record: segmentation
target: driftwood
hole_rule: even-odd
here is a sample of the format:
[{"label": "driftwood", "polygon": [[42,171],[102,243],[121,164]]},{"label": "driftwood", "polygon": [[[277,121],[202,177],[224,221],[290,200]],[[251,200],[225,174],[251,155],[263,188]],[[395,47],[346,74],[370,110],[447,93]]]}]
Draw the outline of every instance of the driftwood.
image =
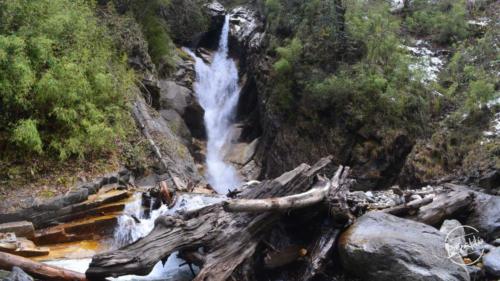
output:
[{"label": "driftwood", "polygon": [[305,281],[312,280],[323,273],[327,264],[331,259],[332,253],[334,249],[337,239],[341,231],[341,228],[336,228],[330,222],[322,227],[319,236],[315,241],[314,245],[313,245],[307,258],[306,269],[302,276],[301,280]]},{"label": "driftwood", "polygon": [[224,202],[224,210],[228,212],[254,212],[277,211],[286,211],[294,209],[308,207],[324,200],[332,185],[330,181],[326,180],[321,180],[310,190],[303,193],[278,198],[256,199],[240,199],[228,200]]},{"label": "driftwood", "polygon": [[87,281],[85,275],[77,272],[54,266],[47,265],[42,263],[36,262],[29,259],[14,255],[0,252],[0,269],[11,271],[14,266],[17,266],[30,275],[38,279],[46,281]]},{"label": "driftwood", "polygon": [[474,196],[472,191],[456,188],[458,189],[452,189],[437,195],[431,203],[421,207],[415,217],[415,220],[431,225],[436,226],[440,224],[446,219],[455,217],[460,214],[468,212],[468,206],[472,203]]},{"label": "driftwood", "polygon": [[432,202],[434,198],[430,197],[414,200],[405,204],[400,205],[386,209],[382,210],[383,212],[398,216],[403,216],[408,214],[419,209],[419,208]]},{"label": "driftwood", "polygon": [[[303,164],[275,179],[262,182],[256,187],[243,190],[236,200],[249,199],[251,203],[264,202],[260,199],[284,197],[276,200],[281,203],[271,208],[266,204],[248,204],[238,200],[236,204],[227,203],[215,204],[182,216],[161,216],[155,223],[155,227],[150,234],[132,244],[111,252],[100,254],[94,257],[86,274],[90,280],[101,280],[106,277],[133,274],[143,275],[148,274],[157,262],[165,259],[173,252],[187,249],[204,248],[204,256],[198,253],[195,258],[203,265],[195,280],[226,280],[232,275],[236,268],[250,259],[263,236],[281,217],[284,206],[292,208],[305,206],[301,204],[297,205],[288,203],[299,198],[298,202],[304,202],[302,197],[292,195],[307,192],[314,186],[313,196],[320,190],[324,190],[328,185],[321,180],[315,183],[318,175],[331,168],[331,156],[322,159],[313,166]],[[338,182],[331,182],[328,192],[320,192],[324,197],[335,187],[342,186],[344,168],[340,167],[337,173]],[[261,208],[261,212],[239,212],[250,205],[252,211]],[[228,212],[223,209],[231,210],[232,205],[237,212]],[[306,200],[306,205],[318,200]],[[273,212],[268,210],[278,210]]]}]

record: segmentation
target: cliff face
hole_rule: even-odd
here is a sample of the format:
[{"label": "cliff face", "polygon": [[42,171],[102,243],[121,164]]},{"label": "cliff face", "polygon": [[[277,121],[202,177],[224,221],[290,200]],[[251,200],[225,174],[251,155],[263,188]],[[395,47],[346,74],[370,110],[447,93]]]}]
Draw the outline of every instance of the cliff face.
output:
[{"label": "cliff face", "polygon": [[[174,3],[161,9],[158,15],[166,19],[173,32],[173,40],[179,46],[188,45],[206,60],[210,60],[211,52],[217,45],[217,38],[225,15],[230,14],[230,55],[237,60],[240,74],[241,92],[235,134],[226,160],[232,162],[247,179],[275,177],[303,162],[312,163],[322,156],[332,154],[336,163],[351,166],[359,184],[354,188],[363,189],[383,188],[393,184],[422,185],[443,178],[464,180],[496,187],[497,163],[488,156],[495,148],[481,149],[481,137],[471,137],[470,146],[450,159],[449,153],[458,149],[456,142],[452,141],[461,130],[470,131],[465,124],[450,132],[438,122],[449,108],[458,104],[445,99],[432,97],[430,86],[409,84],[408,88],[394,89],[402,96],[414,96],[415,100],[399,97],[383,98],[394,85],[384,80],[396,78],[375,73],[371,70],[381,67],[374,62],[366,62],[371,42],[353,35],[352,7],[347,8],[339,3],[300,4],[294,5],[288,1],[279,1],[285,10],[277,20],[270,7],[261,1],[251,1],[243,4],[236,1],[211,2],[207,1],[188,2]],[[180,48],[174,52],[173,69],[166,75],[159,75],[143,44],[136,44],[128,50],[130,64],[143,74],[144,94],[185,146],[199,163],[203,162],[203,142],[206,136],[203,124],[203,111],[194,97],[192,85],[195,76],[192,60]],[[287,53],[281,49],[291,47],[291,38],[300,38],[300,53],[290,72],[281,78],[276,65]],[[373,85],[364,85],[365,80],[345,80],[331,89],[320,87],[333,79],[347,74],[347,78],[361,71],[360,77],[373,75]],[[492,124],[497,107],[490,107],[479,123]],[[443,57],[454,51],[446,45],[437,46],[425,43]],[[441,79],[440,72],[446,63],[445,57],[432,71],[433,79]],[[387,106],[392,100],[402,99],[403,107],[391,112]],[[410,45],[414,35],[399,34],[401,40]],[[204,17],[189,23],[189,17],[197,15]],[[423,87],[422,94],[412,92],[414,87]],[[284,106],[283,91],[291,102]],[[283,80],[292,81],[282,91]],[[441,104],[441,112],[433,111],[437,104]],[[404,10],[390,10],[394,13],[406,13]],[[378,93],[380,80],[383,93]],[[326,99],[317,94],[331,95]],[[364,66],[369,70],[358,70]]]},{"label": "cliff face", "polygon": [[[441,122],[445,116],[463,114],[463,98],[433,97],[438,90],[431,82],[436,82],[446,88],[453,63],[447,64],[449,58],[476,54],[479,58],[469,63],[478,67],[487,64],[488,52],[466,51],[463,45],[457,49],[449,43],[438,45],[415,39],[422,35],[415,33],[397,34],[410,51],[410,59],[415,61],[409,68],[420,67],[425,74],[421,84],[423,95],[415,94],[417,98],[426,101],[420,104],[408,100],[400,121],[391,120],[391,116],[379,115],[388,108],[377,106],[371,111],[365,109],[371,101],[363,99],[361,103],[324,105],[319,98],[312,96],[307,85],[299,84],[309,75],[313,77],[328,74],[340,75],[345,62],[348,68],[356,69],[356,62],[366,60],[367,42],[353,39],[347,30],[353,30],[353,22],[346,23],[346,10],[339,3],[332,9],[325,3],[322,11],[313,16],[304,14],[286,1],[278,1],[287,11],[286,19],[280,18],[280,26],[275,28],[269,6],[263,9],[264,3],[257,2],[232,10],[232,51],[239,61],[240,71],[244,77],[239,110],[240,117],[246,121],[247,131],[261,136],[255,159],[261,169],[260,178],[272,178],[303,162],[312,163],[322,155],[332,154],[337,163],[351,166],[358,181],[356,188],[363,189],[383,188],[395,184],[407,186],[420,186],[443,179],[472,183],[485,188],[494,188],[498,186],[497,139],[495,115],[499,108],[491,101],[486,109],[478,112],[474,109],[464,121],[446,117],[446,122]],[[293,34],[303,39],[300,64],[284,79],[301,81],[286,90],[292,97],[292,106],[283,108],[275,98],[281,94],[275,90],[281,86],[276,67],[282,56],[279,46],[288,43]],[[470,40],[490,41],[491,26],[469,20]],[[329,30],[335,36],[326,38],[316,36],[314,26],[320,25],[328,18],[333,19],[321,30]],[[413,15],[406,10],[390,10],[398,17]],[[367,118],[356,118],[357,108],[365,114],[372,112]],[[332,92],[339,97],[343,91],[341,83]],[[411,89],[395,89],[407,96],[412,96]],[[493,74],[494,68],[486,67],[485,72]],[[497,13],[487,13],[487,17],[497,18]],[[378,95],[374,89],[363,95]],[[388,100],[381,102],[383,106],[392,102]],[[429,47],[419,49],[419,43]],[[490,1],[480,5],[494,5]],[[419,11],[419,7],[405,7]],[[306,16],[319,18],[305,20]],[[380,102],[374,99],[373,104]]]},{"label": "cliff face", "polygon": [[[274,74],[273,64],[276,60],[270,45],[278,35],[266,25],[266,18],[260,11],[257,4],[234,9],[231,13],[232,30],[231,34],[232,50],[239,61],[240,71],[244,77],[239,109],[240,117],[246,120],[247,130],[257,135],[262,134],[255,159],[261,169],[260,178],[271,178],[291,169],[300,163],[312,163],[322,155],[334,154],[335,162],[352,166],[358,179],[358,188],[384,187],[395,182],[406,156],[411,150],[412,142],[406,134],[396,132],[392,135],[365,130],[359,125],[351,126],[342,120],[329,121],[312,119],[308,110],[308,99],[303,99],[298,103],[304,103],[287,113],[277,106],[273,98],[276,81]],[[344,22],[338,22],[338,29],[342,29]],[[292,114],[294,118],[287,118]],[[343,18],[339,13],[338,18]]]}]

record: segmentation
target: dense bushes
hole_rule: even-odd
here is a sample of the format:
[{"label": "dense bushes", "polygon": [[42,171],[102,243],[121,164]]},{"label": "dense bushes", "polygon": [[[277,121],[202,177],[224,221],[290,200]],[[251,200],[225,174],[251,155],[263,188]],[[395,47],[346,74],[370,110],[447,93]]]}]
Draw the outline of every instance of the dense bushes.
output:
[{"label": "dense bushes", "polygon": [[483,106],[495,99],[500,98],[498,88],[500,86],[496,77],[499,66],[498,54],[499,52],[500,31],[494,28],[490,28],[483,37],[471,42],[466,41],[459,45],[455,53],[452,57],[447,67],[441,75],[441,82],[438,88],[440,92],[444,93],[461,108],[465,113],[479,109]]},{"label": "dense bushes", "polygon": [[44,0],[34,1],[12,0],[0,2],[0,94],[1,98],[0,111],[0,139],[19,150],[19,156],[30,154],[44,154],[64,159],[73,156],[82,157],[90,153],[98,153],[112,149],[115,139],[121,135],[122,124],[127,112],[126,101],[128,92],[133,80],[132,74],[127,71],[125,62],[115,54],[110,40],[94,15],[94,7],[89,1],[79,0]]},{"label": "dense bushes", "polygon": [[463,39],[467,36],[466,7],[465,0],[443,0],[434,2],[426,0],[414,0],[411,5],[411,12],[406,21],[409,30],[421,36],[424,35],[430,36],[433,41],[443,44],[450,43]]},{"label": "dense bushes", "polygon": [[275,32],[275,37],[271,39],[271,47],[278,46],[274,49],[277,59],[275,63],[270,98],[273,103],[285,117],[287,112],[295,112],[288,117],[292,119],[297,117],[297,109],[315,122],[328,122],[339,120],[352,129],[364,127],[369,131],[394,130],[402,129],[412,133],[420,132],[429,117],[429,102],[430,96],[425,85],[413,78],[416,74],[408,68],[411,61],[398,34],[400,27],[400,23],[397,17],[390,14],[388,5],[383,1],[371,1],[369,5],[355,1],[343,1],[343,7],[336,1],[289,1],[267,0],[266,9],[270,19],[269,26]]}]

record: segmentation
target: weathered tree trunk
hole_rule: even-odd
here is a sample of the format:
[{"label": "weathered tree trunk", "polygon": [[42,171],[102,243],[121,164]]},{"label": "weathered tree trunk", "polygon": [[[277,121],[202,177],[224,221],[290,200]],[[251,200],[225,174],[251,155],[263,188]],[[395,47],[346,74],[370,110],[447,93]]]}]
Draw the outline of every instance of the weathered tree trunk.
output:
[{"label": "weathered tree trunk", "polygon": [[[282,214],[283,208],[276,208],[277,212],[271,212],[267,206],[259,213],[237,212],[228,212],[224,210],[224,204],[216,204],[182,216],[164,216],[157,219],[154,230],[148,235],[132,244],[115,251],[101,254],[94,257],[86,274],[90,280],[100,280],[106,277],[132,274],[147,275],[157,262],[166,259],[173,251],[203,247],[205,253],[202,258],[198,255],[197,259],[203,261],[203,265],[195,280],[226,280],[238,266],[254,254],[255,249],[265,233],[272,227]],[[287,196],[300,193],[307,192],[313,185],[318,174],[326,172],[330,168],[331,158],[327,157],[322,159],[313,166],[303,164],[275,179],[262,182],[259,186],[244,190],[239,194],[239,199],[261,199]],[[332,182],[330,188],[337,188],[341,183]],[[316,188],[326,187],[325,183],[319,182]],[[303,207],[300,203],[294,206]],[[337,175],[342,173],[341,167]],[[288,202],[282,198],[280,202]],[[336,177],[341,180],[346,177]],[[226,208],[231,204],[226,203]]]},{"label": "weathered tree trunk", "polygon": [[391,208],[385,209],[382,211],[396,216],[404,216],[408,214],[412,211],[416,211],[417,210],[423,206],[429,204],[433,201],[433,197],[427,197],[420,199],[414,200],[405,204],[399,205]]},{"label": "weathered tree trunk", "polygon": [[342,229],[336,227],[330,223],[328,224],[322,227],[318,238],[317,238],[308,255],[306,269],[304,273],[301,278],[301,280],[306,281],[312,280],[324,272],[327,263],[331,260],[337,239]]},{"label": "weathered tree trunk", "polygon": [[462,213],[462,214],[469,211],[469,205],[473,202],[474,195],[472,191],[460,189],[452,189],[437,195],[430,204],[424,205],[420,207],[414,219],[421,222],[431,225],[438,226],[446,219],[452,218]]},{"label": "weathered tree trunk", "polygon": [[36,262],[29,259],[14,255],[0,252],[0,269],[11,271],[14,266],[17,266],[30,275],[38,279],[46,281],[87,281],[85,275],[80,273],[69,270],[63,268],[52,266],[47,265],[42,263]]}]

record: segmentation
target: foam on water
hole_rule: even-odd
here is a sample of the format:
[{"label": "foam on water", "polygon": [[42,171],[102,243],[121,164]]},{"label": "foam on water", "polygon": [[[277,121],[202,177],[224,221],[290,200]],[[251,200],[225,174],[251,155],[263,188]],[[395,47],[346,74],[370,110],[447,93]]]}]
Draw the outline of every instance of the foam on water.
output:
[{"label": "foam on water", "polygon": [[207,153],[206,157],[207,173],[207,180],[218,193],[224,194],[230,189],[238,186],[241,182],[234,167],[224,162],[223,149],[228,140],[231,129],[234,119],[240,91],[238,73],[235,62],[228,55],[229,16],[226,16],[219,43],[218,49],[215,53],[211,64],[206,63],[190,51],[185,49],[195,60],[196,80],[194,87],[199,103],[205,110],[204,120],[207,132]]},{"label": "foam on water", "polygon": [[[127,204],[122,215],[118,219],[118,223],[114,233],[112,244],[112,248],[119,248],[129,244],[150,233],[154,227],[154,222],[159,216],[163,215],[174,214],[180,211],[190,211],[201,208],[205,206],[220,202],[222,198],[200,195],[183,195],[178,198],[175,205],[169,209],[166,205],[162,205],[159,209],[152,211],[148,217],[141,206],[141,194],[137,193],[134,197],[133,201]],[[192,279],[192,273],[187,265],[180,266],[184,261],[176,257],[178,253],[173,253],[164,265],[159,261],[148,276],[138,276],[132,275],[115,278],[109,278],[109,280],[121,281],[144,280],[150,281],[157,280],[186,281]],[[91,259],[68,259],[63,260],[48,261],[44,263],[61,267],[83,273],[88,269]],[[133,216],[140,220],[139,224],[134,220]]]}]

